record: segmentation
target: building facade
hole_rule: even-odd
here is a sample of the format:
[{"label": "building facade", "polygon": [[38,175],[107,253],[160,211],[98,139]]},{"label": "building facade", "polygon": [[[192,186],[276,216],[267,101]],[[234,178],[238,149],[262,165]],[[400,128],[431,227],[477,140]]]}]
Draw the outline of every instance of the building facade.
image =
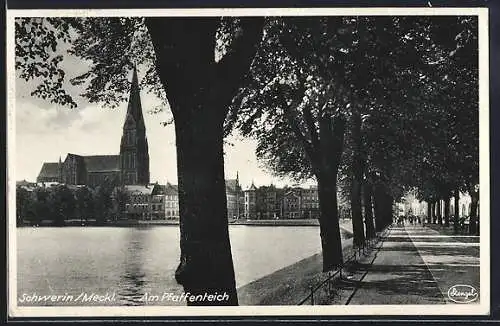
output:
[{"label": "building facade", "polygon": [[161,220],[165,219],[165,209],[164,211],[165,197],[162,191],[162,187],[157,184],[149,184],[145,185],[125,185],[122,189],[126,194],[127,198],[125,206],[125,218],[131,220]]},{"label": "building facade", "polygon": [[106,182],[116,185],[146,185],[150,182],[148,145],[141,103],[137,73],[134,68],[132,79],[131,88],[121,141],[119,155],[96,155],[86,156],[68,153],[64,161],[60,158],[58,163],[44,163],[37,178],[37,182],[41,183],[50,182],[57,182],[72,185],[87,185],[91,187],[95,187]]},{"label": "building facade", "polygon": [[244,217],[247,219],[312,219],[319,218],[319,201],[317,187],[313,186],[308,188],[294,187],[277,188],[274,185],[257,187],[253,184],[248,189],[244,191]]},{"label": "building facade", "polygon": [[288,219],[298,219],[302,218],[302,203],[301,188],[291,188],[286,190],[283,200],[283,218]]},{"label": "building facade", "polygon": [[179,206],[178,187],[177,185],[173,185],[169,183],[166,183],[168,184],[164,186],[165,202],[165,215],[166,219],[179,219]]},{"label": "building facade", "polygon": [[239,182],[239,177],[237,172],[236,179],[229,179],[225,181],[226,187],[227,212],[228,219],[239,219],[244,213],[244,195],[241,186]]}]

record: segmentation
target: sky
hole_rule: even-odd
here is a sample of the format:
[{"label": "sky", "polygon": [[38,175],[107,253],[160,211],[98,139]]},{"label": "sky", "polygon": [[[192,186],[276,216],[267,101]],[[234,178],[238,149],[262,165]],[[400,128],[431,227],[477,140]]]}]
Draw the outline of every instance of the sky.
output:
[{"label": "sky", "polygon": [[[119,153],[122,130],[127,106],[126,102],[113,109],[89,103],[77,95],[83,90],[69,87],[69,83],[65,83],[70,93],[75,96],[78,107],[74,109],[57,105],[29,95],[36,85],[33,81],[27,82],[16,76],[15,91],[15,153],[16,159],[15,176],[16,180],[35,181],[43,162],[57,162],[60,156],[63,161],[68,153],[83,155],[111,155]],[[163,126],[162,122],[170,120],[171,116],[168,108],[163,112],[154,114],[146,112],[151,108],[157,106],[159,102],[154,95],[141,91],[141,99],[149,147],[150,163],[150,180],[162,184],[169,182],[177,185],[176,153],[174,124]],[[233,179],[239,174],[240,183],[246,188],[253,182],[256,186],[273,184],[279,186],[296,184],[291,180],[275,177],[258,162],[255,154],[256,140],[246,139],[238,135],[232,135],[226,140],[233,145],[225,145],[225,169],[226,179]],[[86,71],[87,66],[77,58],[65,56],[63,67],[69,78]],[[142,74],[138,71],[139,80]]]}]

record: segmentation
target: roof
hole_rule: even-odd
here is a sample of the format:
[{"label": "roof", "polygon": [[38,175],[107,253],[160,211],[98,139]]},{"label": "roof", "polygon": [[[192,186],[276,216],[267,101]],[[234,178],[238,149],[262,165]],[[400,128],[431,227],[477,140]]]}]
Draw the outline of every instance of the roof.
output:
[{"label": "roof", "polygon": [[123,187],[127,193],[132,194],[151,195],[153,191],[155,186],[153,185],[144,186],[142,185],[127,185]]},{"label": "roof", "polygon": [[164,195],[177,195],[178,193],[178,187],[179,186],[168,183],[165,185],[157,185],[156,187],[160,188],[159,189],[158,193],[160,193]]},{"label": "roof", "polygon": [[23,180],[19,181],[16,181],[16,186],[35,186],[36,184],[37,183],[26,181],[27,180]]},{"label": "roof", "polygon": [[257,190],[257,188],[253,182],[252,182],[251,186],[245,191],[253,191]]},{"label": "roof", "polygon": [[285,197],[292,196],[296,197],[300,197],[300,195],[296,189],[293,189],[288,191],[284,193]]},{"label": "roof", "polygon": [[177,194],[178,192],[178,187],[177,185],[167,184],[166,187],[166,194],[173,193]]},{"label": "roof", "polygon": [[239,183],[238,179],[230,179],[225,181],[226,185],[226,189],[227,188],[232,191],[235,191],[240,190]]},{"label": "roof", "polygon": [[119,165],[120,159],[120,155],[95,155],[93,156],[84,156],[85,165],[88,172],[99,172],[116,171],[120,171],[120,167]]},{"label": "roof", "polygon": [[58,178],[59,176],[59,163],[54,163],[50,162],[52,163],[45,163],[43,164],[40,172],[38,177],[41,178]]}]

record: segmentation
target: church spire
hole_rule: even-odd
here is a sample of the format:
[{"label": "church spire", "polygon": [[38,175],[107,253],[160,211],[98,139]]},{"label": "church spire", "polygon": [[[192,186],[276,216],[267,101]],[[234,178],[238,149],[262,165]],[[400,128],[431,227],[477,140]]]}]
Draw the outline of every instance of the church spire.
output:
[{"label": "church spire", "polygon": [[129,115],[130,115],[136,123],[136,127],[140,128],[144,127],[144,121],[142,111],[141,101],[140,96],[140,92],[138,79],[137,70],[136,66],[134,66],[131,84],[130,94],[128,103],[127,112],[127,119]]},{"label": "church spire", "polygon": [[134,66],[131,83],[129,99],[126,116],[123,128],[123,132],[120,149],[120,166],[123,184],[141,184],[145,185],[149,184],[149,158],[148,147],[145,124],[142,111],[139,84],[136,67]]}]

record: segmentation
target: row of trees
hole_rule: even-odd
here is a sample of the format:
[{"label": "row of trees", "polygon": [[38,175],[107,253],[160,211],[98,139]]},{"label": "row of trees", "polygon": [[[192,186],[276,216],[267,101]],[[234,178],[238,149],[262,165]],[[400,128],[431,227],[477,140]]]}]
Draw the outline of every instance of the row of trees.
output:
[{"label": "row of trees", "polygon": [[318,182],[321,211],[321,230],[325,271],[342,264],[337,217],[336,193],[338,179],[342,191],[350,198],[355,246],[362,246],[366,237],[373,237],[376,229],[386,226],[391,217],[374,224],[371,206],[375,207],[375,216],[391,216],[394,199],[402,196],[406,190],[418,187],[421,198],[431,202],[444,193],[429,192],[430,186],[441,187],[445,183],[468,190],[474,199],[470,186],[478,183],[478,103],[477,20],[470,17],[336,17],[321,18],[302,17],[282,19],[269,19],[265,27],[263,40],[250,71],[248,80],[233,104],[234,113],[227,121],[230,129],[235,126],[245,135],[258,139],[257,156],[279,174],[301,178],[314,177]]},{"label": "row of trees", "polygon": [[[89,71],[73,79],[73,84],[86,87],[82,95],[92,102],[117,105],[129,87],[128,74],[134,63],[146,68],[141,85],[168,102],[175,122],[180,211],[181,255],[175,279],[190,293],[227,292],[230,300],[218,304],[238,304],[228,230],[224,178],[223,138],[234,130],[258,140],[257,156],[276,173],[302,179],[310,176],[317,179],[320,203],[320,224],[324,271],[332,270],[343,262],[338,217],[337,192],[339,187],[350,197],[355,245],[361,246],[364,239],[392,222],[392,203],[409,187],[418,187],[421,197],[428,200],[444,196],[442,189],[469,188],[478,181],[477,32],[477,18],[444,16],[420,17],[381,17],[228,17],[179,18],[169,17],[127,18],[25,18],[16,20],[16,65],[21,77],[29,80],[43,75],[39,86],[32,94],[59,104],[77,105],[61,85],[65,75],[59,64],[63,57],[56,54],[57,45],[64,40],[71,44],[70,53],[93,63]],[[367,206],[363,225],[361,202]],[[375,213],[373,224],[372,205]]]},{"label": "row of trees", "polygon": [[74,189],[64,185],[57,185],[50,187],[38,187],[31,189],[21,186],[16,187],[16,209],[17,225],[23,225],[26,223],[33,225],[40,225],[44,222],[56,226],[63,226],[70,220],[76,219],[83,223],[87,224],[90,222],[97,225],[103,225],[107,222],[118,218],[123,214],[127,196],[125,192],[120,190],[114,191],[112,186],[104,184],[94,189],[84,186]]}]

